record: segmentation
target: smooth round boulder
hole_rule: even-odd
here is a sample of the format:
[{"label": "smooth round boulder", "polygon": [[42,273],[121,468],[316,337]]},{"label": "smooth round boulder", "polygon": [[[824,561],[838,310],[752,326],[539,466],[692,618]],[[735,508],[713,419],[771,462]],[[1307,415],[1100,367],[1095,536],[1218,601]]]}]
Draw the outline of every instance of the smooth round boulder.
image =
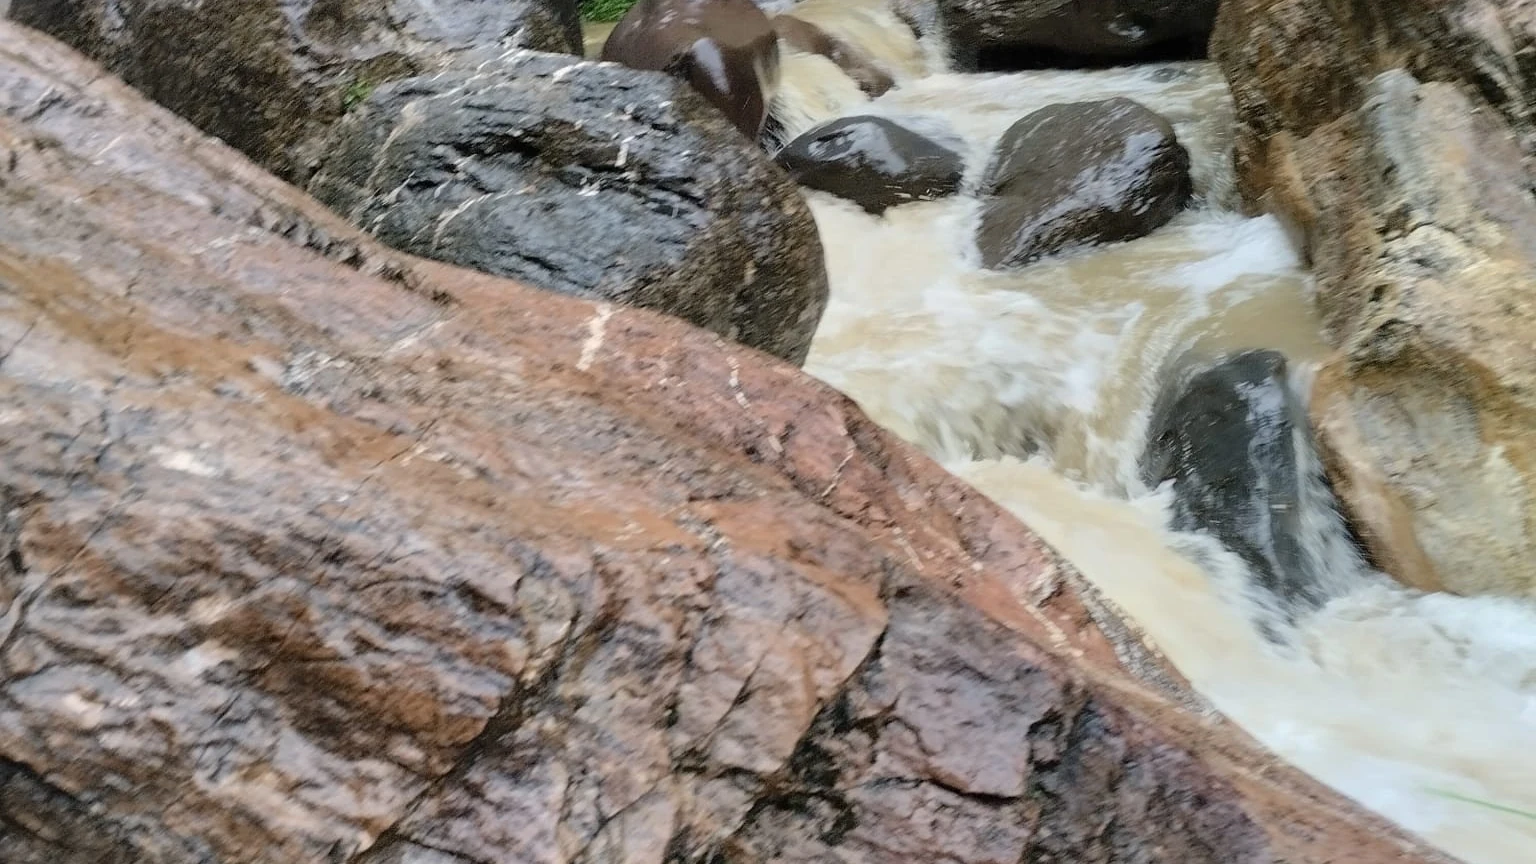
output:
[{"label": "smooth round boulder", "polygon": [[798,190],[755,144],[745,139],[685,83],[664,74],[538,52],[517,52],[485,70],[455,70],[386,84],[336,126],[322,169],[308,186],[315,197],[396,249],[525,282],[544,289],[660,311],[797,364],[804,360],[827,299],[827,276],[816,226]]},{"label": "smooth round boulder", "polygon": [[1186,205],[1192,193],[1188,154],[1168,120],[1129,99],[1117,97],[1106,101],[1058,104],[1043,108],[1014,123],[1001,137],[980,188],[985,200],[977,241],[985,268],[1014,269],[1047,255],[1077,247],[1128,240],[1143,236],[1166,223]]},{"label": "smooth round boulder", "polygon": [[761,137],[778,83],[779,69],[778,35],[769,18],[752,0],[640,0],[619,21],[604,44],[599,58],[635,69],[666,72],[684,80],[727,117],[746,136],[755,141]]},{"label": "smooth round boulder", "polygon": [[799,136],[776,155],[775,159],[800,186],[823,191],[854,202],[871,214],[879,215],[888,208],[913,201],[934,199],[956,193],[965,168],[962,157],[954,150],[881,116],[855,116],[830,121]]}]

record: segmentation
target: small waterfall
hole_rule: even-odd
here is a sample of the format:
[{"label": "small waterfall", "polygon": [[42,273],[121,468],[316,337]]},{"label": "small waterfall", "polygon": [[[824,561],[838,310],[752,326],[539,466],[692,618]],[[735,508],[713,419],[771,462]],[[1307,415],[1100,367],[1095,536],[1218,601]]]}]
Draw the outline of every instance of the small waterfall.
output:
[{"label": "small waterfall", "polygon": [[[1137,473],[1152,404],[1187,352],[1212,356],[1248,348],[1275,348],[1289,357],[1295,391],[1306,394],[1312,365],[1327,353],[1313,306],[1311,283],[1284,228],[1272,217],[1245,218],[1237,212],[1230,155],[1233,115],[1224,81],[1211,63],[1171,63],[1095,71],[959,74],[946,70],[931,35],[920,41],[881,0],[808,0],[791,11],[863,50],[897,79],[897,88],[871,101],[825,58],[789,52],[774,110],[787,138],[838,115],[875,114],[962,143],[973,185],[1006,127],[1027,113],[1053,103],[1129,97],[1170,119],[1190,154],[1198,205],[1144,239],[1045,260],[1010,274],[980,270],[974,240],[980,206],[968,196],[901,206],[876,217],[822,192],[805,192],[825,247],[833,294],[805,368],[855,398],[875,420],[923,448],[1029,524],[1130,615],[1212,704],[1292,763],[1471,864],[1526,864],[1536,852],[1536,819],[1469,802],[1471,798],[1535,812],[1536,808],[1536,607],[1513,599],[1427,595],[1406,589],[1366,567],[1337,514],[1309,439],[1298,437],[1304,555],[1326,605],[1296,614],[1259,589],[1245,562],[1207,534],[1169,531],[1171,488],[1147,489]],[[1282,629],[1284,639],[1265,639],[1265,629]]]},{"label": "small waterfall", "polygon": [[898,86],[943,69],[943,60],[930,56],[930,52],[892,9],[882,0],[804,0],[781,12],[816,25],[829,35],[861,50],[893,77]]}]

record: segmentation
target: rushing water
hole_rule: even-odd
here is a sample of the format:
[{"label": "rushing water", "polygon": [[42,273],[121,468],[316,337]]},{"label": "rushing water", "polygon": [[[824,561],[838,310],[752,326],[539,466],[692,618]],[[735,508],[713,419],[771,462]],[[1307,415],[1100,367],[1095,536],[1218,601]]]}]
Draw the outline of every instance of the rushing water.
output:
[{"label": "rushing water", "polygon": [[1181,356],[1261,347],[1283,350],[1291,360],[1299,390],[1324,351],[1307,276],[1286,233],[1272,217],[1245,218],[1235,212],[1230,154],[1231,106],[1223,80],[1209,63],[1164,64],[1102,71],[956,75],[942,68],[943,46],[919,40],[878,0],[803,0],[794,12],[879,58],[899,87],[871,102],[825,58],[786,52],[775,116],[790,137],[832,117],[875,112],[956,142],[968,156],[968,180],[978,177],[998,137],[1016,119],[1045,104],[1128,96],[1169,118],[1190,153],[1198,205],[1146,238],[1038,263],[1008,274],[981,271],[973,238],[979,208],[970,197],[904,205],[877,217],[822,193],[806,192],[825,247],[833,293],[805,369],[854,397],[875,420],[923,448],[1030,525],[1128,613],[1211,704],[1295,765],[1471,864],[1527,864],[1536,859],[1536,819],[1497,808],[1536,809],[1536,607],[1509,599],[1428,595],[1406,590],[1361,565],[1327,504],[1326,488],[1314,479],[1304,520],[1308,554],[1324,562],[1332,602],[1284,627],[1282,644],[1263,638],[1255,624],[1281,622],[1240,561],[1208,536],[1167,530],[1170,489],[1146,489],[1136,472],[1150,405]]},{"label": "rushing water", "polygon": [[1309,364],[1324,352],[1307,276],[1288,237],[1273,217],[1245,218],[1235,213],[1230,161],[1231,106],[1219,71],[1201,62],[1086,72],[956,75],[941,68],[941,46],[924,45],[876,0],[805,0],[795,12],[883,60],[900,86],[870,102],[823,57],[786,55],[776,115],[791,135],[838,115],[877,113],[961,141],[974,180],[1004,129],[1028,112],[1051,103],[1129,96],[1168,118],[1191,153],[1198,205],[1147,238],[1043,262],[1010,274],[981,271],[975,246],[976,201],[966,197],[901,206],[878,218],[832,196],[806,192],[826,250],[833,294],[805,368],[853,397],[877,421],[920,446],[1031,525],[1126,611],[1216,707],[1297,766],[1471,864],[1527,864],[1536,859],[1536,820],[1489,804],[1536,812],[1536,608],[1516,600],[1416,594],[1365,568],[1347,545],[1320,483],[1313,482],[1306,544],[1327,566],[1331,603],[1287,626],[1283,646],[1262,638],[1254,622],[1274,619],[1242,563],[1208,536],[1166,530],[1170,489],[1146,489],[1135,472],[1151,403],[1179,356],[1256,347],[1282,349],[1292,360],[1297,388],[1307,387]]}]

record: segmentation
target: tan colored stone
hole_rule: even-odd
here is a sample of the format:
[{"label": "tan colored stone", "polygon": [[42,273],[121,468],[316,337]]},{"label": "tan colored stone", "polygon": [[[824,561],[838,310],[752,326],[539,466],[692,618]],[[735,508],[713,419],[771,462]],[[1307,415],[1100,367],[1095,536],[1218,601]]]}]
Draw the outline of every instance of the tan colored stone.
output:
[{"label": "tan colored stone", "polygon": [[279,864],[660,861],[1094,862],[1447,864],[1446,860],[1266,755],[1228,724],[1194,715],[1134,679],[1079,598],[1070,568],[1024,526],[793,368],[663,316],[593,304],[392,253],[52,41],[0,21],[0,754],[0,861],[16,864],[242,861]]},{"label": "tan colored stone", "polygon": [[1409,586],[1428,591],[1441,588],[1433,563],[1418,544],[1411,508],[1394,491],[1355,424],[1350,401],[1350,383],[1341,361],[1325,365],[1318,373],[1311,395],[1310,415],[1325,470],[1351,524],[1355,528],[1373,564]]},{"label": "tan colored stone", "polygon": [[1520,69],[1520,58],[1536,48],[1536,4],[1521,2],[1350,2],[1237,0],[1224,6],[1212,48],[1232,84],[1239,116],[1238,168],[1249,201],[1275,209],[1298,229],[1317,277],[1319,305],[1329,337],[1340,350],[1313,413],[1336,487],[1379,564],[1408,585],[1463,593],[1536,594],[1536,419],[1536,207],[1527,166],[1536,137],[1532,77]]}]

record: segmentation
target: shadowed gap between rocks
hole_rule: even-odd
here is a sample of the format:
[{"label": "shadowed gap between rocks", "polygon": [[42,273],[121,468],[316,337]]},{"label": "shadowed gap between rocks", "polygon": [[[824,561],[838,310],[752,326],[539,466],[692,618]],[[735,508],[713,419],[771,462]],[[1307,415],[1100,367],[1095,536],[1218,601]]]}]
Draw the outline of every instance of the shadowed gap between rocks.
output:
[{"label": "shadowed gap between rocks", "polygon": [[999,72],[1056,70],[1088,70],[1135,64],[1205,60],[1209,58],[1208,37],[1194,36],[1160,43],[1140,51],[1131,59],[1118,55],[1104,55],[1084,54],[1047,46],[1022,46],[1006,45],[982,47],[976,51],[974,61],[975,72]]}]

